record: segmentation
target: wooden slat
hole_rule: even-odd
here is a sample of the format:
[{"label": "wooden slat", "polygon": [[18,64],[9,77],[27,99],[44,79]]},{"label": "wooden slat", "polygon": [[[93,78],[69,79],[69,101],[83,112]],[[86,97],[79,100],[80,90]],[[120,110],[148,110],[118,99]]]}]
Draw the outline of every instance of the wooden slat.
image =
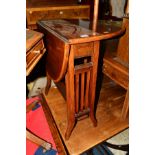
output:
[{"label": "wooden slat", "polygon": [[75,108],[75,112],[78,113],[79,109],[79,74],[76,74],[75,77],[75,106],[76,104]]},{"label": "wooden slat", "polygon": [[85,73],[84,71],[81,75],[81,90],[80,103],[80,110],[83,111],[84,105],[84,96],[85,90],[84,92],[85,87],[84,89],[85,84],[84,86],[85,77]]},{"label": "wooden slat", "polygon": [[90,70],[91,67],[92,69],[93,63],[91,62],[89,63],[83,64],[75,66],[75,70],[74,68],[75,72],[76,75],[78,73],[79,74],[83,72],[86,72]]},{"label": "wooden slat", "polygon": [[85,99],[85,108],[87,109],[88,108],[89,100],[89,93],[90,79],[90,71],[87,71],[86,74],[86,86]]}]

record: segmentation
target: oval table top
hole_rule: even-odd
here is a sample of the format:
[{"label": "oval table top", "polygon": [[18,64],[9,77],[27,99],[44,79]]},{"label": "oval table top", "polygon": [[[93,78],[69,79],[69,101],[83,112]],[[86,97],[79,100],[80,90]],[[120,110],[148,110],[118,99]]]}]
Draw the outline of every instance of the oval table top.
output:
[{"label": "oval table top", "polygon": [[74,44],[78,43],[87,42],[98,40],[102,40],[112,38],[116,36],[120,35],[125,31],[125,27],[122,27],[121,25],[122,21],[104,20],[98,20],[97,25],[96,31],[93,31],[92,28],[92,21],[88,20],[42,20],[36,23],[40,25],[44,28],[61,39],[65,42],[69,44]]}]

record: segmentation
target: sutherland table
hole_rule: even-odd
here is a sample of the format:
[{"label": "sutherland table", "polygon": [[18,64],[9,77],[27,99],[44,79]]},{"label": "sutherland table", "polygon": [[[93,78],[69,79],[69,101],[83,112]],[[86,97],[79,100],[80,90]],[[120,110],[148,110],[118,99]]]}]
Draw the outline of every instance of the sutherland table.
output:
[{"label": "sutherland table", "polygon": [[97,126],[97,122],[94,113],[94,105],[96,85],[97,73],[99,52],[99,48],[100,40],[112,38],[113,37],[121,34],[126,30],[116,23],[110,26],[108,22],[103,21],[99,21],[97,27],[96,32],[91,30],[90,31],[91,24],[89,21],[79,20],[74,21],[56,20],[45,20],[43,21],[39,21],[38,24],[39,31],[43,32],[45,36],[45,45],[47,49],[47,61],[46,65],[47,79],[47,84],[45,92],[47,95],[51,83],[51,79],[57,84],[61,82],[65,82],[66,91],[67,113],[67,128],[65,134],[65,139],[68,140],[71,134],[77,120],[81,120],[88,116],[90,117],[93,126]]}]

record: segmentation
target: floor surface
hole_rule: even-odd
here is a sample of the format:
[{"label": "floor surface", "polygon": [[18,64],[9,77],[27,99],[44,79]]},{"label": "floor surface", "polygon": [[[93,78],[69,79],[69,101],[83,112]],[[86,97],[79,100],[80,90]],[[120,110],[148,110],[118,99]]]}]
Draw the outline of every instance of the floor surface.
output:
[{"label": "floor surface", "polygon": [[[36,95],[40,93],[43,88],[44,90],[44,88],[46,84],[46,77],[41,77],[32,82],[28,84],[29,94],[28,96],[30,97]],[[123,144],[129,144],[129,129],[127,129],[122,132],[118,134],[107,140],[107,142],[108,142],[112,144],[122,145]],[[111,152],[115,155],[124,155],[127,153],[124,151],[117,150],[115,149],[109,148]],[[53,86],[55,86],[53,82],[50,84]]]}]

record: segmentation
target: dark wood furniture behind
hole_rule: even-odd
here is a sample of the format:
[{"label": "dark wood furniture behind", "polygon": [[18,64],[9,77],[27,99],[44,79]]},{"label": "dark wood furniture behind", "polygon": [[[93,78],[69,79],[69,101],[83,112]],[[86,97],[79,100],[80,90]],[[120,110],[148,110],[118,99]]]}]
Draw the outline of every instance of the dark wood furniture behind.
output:
[{"label": "dark wood furniture behind", "polygon": [[31,29],[35,29],[37,28],[36,23],[38,20],[47,19],[89,19],[90,17],[90,5],[86,4],[78,4],[78,1],[74,0],[65,0],[67,1],[61,0],[54,1],[48,0],[43,1],[39,0],[38,1],[27,0],[26,3],[26,11],[27,27]]},{"label": "dark wood furniture behind", "polygon": [[43,34],[38,32],[27,29],[26,32],[26,76],[28,76],[33,69],[44,54],[46,50],[44,46],[43,38]]},{"label": "dark wood furniture behind", "polygon": [[109,77],[113,80],[118,84],[127,90],[127,91],[124,103],[122,110],[122,113],[121,118],[124,119],[127,117],[129,106],[129,86],[129,20],[128,18],[124,18],[123,20],[123,24],[126,28],[126,31],[124,35],[120,38],[117,50],[116,56],[113,57],[113,56],[109,54],[105,55],[105,56],[103,60],[103,73]]},{"label": "dark wood furniture behind", "polygon": [[126,89],[126,94],[122,110],[121,119],[126,119],[127,116],[129,111],[129,0],[126,1],[125,16],[123,19],[123,26],[126,27],[126,31],[124,35],[120,38],[116,54],[116,56],[112,57],[106,56],[108,57],[104,57],[103,62],[103,73],[105,74],[125,89]]}]

